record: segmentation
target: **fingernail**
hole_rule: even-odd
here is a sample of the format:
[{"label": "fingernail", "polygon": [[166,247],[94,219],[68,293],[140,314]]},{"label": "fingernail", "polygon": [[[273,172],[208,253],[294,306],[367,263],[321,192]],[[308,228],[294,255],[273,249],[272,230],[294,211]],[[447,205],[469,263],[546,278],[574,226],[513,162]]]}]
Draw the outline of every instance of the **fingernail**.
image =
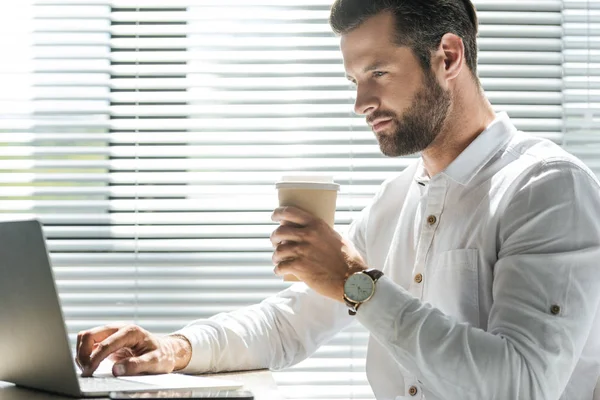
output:
[{"label": "fingernail", "polygon": [[124,366],[120,364],[117,364],[116,363],[114,373],[115,371],[115,376],[121,376],[125,374],[125,368]]}]

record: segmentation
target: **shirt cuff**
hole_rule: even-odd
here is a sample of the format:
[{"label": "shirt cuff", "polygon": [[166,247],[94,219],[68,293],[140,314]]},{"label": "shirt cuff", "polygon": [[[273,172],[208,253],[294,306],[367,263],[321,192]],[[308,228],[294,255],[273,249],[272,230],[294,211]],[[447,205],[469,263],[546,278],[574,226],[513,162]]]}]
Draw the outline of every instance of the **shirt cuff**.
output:
[{"label": "shirt cuff", "polygon": [[375,292],[370,300],[360,305],[356,315],[357,320],[370,331],[374,333],[388,332],[393,325],[400,317],[404,309],[411,303],[418,300],[403,288],[384,275],[375,283]]},{"label": "shirt cuff", "polygon": [[186,367],[174,372],[186,374],[198,374],[210,372],[210,368],[212,359],[212,353],[210,343],[210,335],[209,331],[214,328],[208,325],[204,326],[200,326],[186,327],[178,331],[172,333],[169,335],[180,335],[185,337],[190,342],[192,349],[191,359]]}]

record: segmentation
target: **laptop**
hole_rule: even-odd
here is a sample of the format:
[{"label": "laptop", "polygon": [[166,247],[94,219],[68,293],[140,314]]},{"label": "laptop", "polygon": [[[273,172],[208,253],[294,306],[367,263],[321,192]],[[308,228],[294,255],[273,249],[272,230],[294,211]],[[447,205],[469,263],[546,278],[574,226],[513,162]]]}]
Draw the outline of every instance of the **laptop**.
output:
[{"label": "laptop", "polygon": [[10,382],[19,386],[77,397],[102,397],[116,391],[153,391],[171,389],[237,389],[243,386],[240,382],[215,378],[168,374],[158,376],[114,377],[110,374],[86,378],[80,376],[69,345],[68,336],[41,225],[38,221],[22,221],[0,222],[0,380]]}]

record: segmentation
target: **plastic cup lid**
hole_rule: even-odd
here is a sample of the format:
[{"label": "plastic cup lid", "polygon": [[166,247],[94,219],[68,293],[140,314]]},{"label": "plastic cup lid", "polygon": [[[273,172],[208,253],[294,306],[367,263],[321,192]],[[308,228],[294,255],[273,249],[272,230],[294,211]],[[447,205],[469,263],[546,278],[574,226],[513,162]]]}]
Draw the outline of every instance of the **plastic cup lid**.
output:
[{"label": "plastic cup lid", "polygon": [[332,176],[318,176],[299,175],[295,176],[283,176],[280,181],[276,183],[277,189],[291,188],[300,189],[334,190],[339,191],[340,185],[334,182]]}]

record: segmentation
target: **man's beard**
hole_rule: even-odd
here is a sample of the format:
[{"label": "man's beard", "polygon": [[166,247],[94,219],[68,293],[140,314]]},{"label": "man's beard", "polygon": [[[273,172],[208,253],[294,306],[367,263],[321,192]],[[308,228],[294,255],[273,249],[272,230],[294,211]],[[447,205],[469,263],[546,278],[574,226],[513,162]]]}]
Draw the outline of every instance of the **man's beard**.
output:
[{"label": "man's beard", "polygon": [[408,155],[423,151],[433,142],[440,133],[446,119],[451,102],[450,94],[441,87],[431,72],[426,72],[424,76],[424,86],[415,95],[412,104],[399,119],[395,113],[387,111],[376,112],[369,116],[369,121],[384,118],[392,118],[391,129],[396,129],[391,133],[382,132],[376,133],[382,153],[389,157],[395,157]]}]

